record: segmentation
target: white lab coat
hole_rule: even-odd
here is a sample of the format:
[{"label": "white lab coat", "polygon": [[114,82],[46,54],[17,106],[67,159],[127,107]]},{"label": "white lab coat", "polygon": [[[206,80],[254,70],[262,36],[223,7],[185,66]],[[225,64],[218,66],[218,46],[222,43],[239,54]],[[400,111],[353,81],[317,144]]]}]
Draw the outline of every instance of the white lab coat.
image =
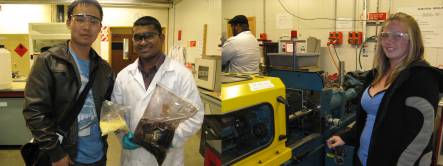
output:
[{"label": "white lab coat", "polygon": [[222,49],[222,65],[226,67],[225,72],[240,73],[248,72],[257,73],[259,72],[260,55],[260,51],[259,44],[257,40],[250,31],[244,31],[230,38],[223,44]]},{"label": "white lab coat", "polygon": [[[166,57],[164,62],[160,67],[154,77],[147,90],[145,90],[144,82],[141,73],[138,68],[138,59],[133,63],[124,68],[117,76],[112,96],[112,101],[130,107],[130,111],[126,117],[130,130],[134,131],[143,114],[145,109],[148,104],[156,86],[159,83],[165,86],[178,95],[188,99],[194,103],[198,108],[198,112],[192,117],[182,122],[175,131],[175,134],[172,143],[172,147],[169,151],[162,165],[165,166],[180,166],[184,165],[184,145],[185,141],[201,128],[204,114],[203,105],[200,98],[199,93],[192,75],[190,71],[181,64]],[[157,162],[154,156],[149,152],[143,148],[139,148],[134,150],[122,150],[121,164],[125,166],[158,166]]]},{"label": "white lab coat", "polygon": [[186,62],[186,49],[183,47],[178,45],[173,47],[172,47],[169,52],[168,57],[169,57],[174,60],[182,64],[185,64]]}]

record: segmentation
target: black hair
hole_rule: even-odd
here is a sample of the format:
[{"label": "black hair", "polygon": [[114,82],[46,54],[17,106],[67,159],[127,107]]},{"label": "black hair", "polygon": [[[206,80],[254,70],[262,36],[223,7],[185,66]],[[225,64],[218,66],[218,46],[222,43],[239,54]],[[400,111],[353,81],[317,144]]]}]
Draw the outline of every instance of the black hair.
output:
[{"label": "black hair", "polygon": [[249,31],[249,25],[247,17],[243,15],[238,15],[232,18],[232,19],[228,21],[228,23],[234,26],[240,25],[239,26],[241,27],[242,31]]},{"label": "black hair", "polygon": [[133,27],[140,26],[153,26],[158,33],[162,34],[161,24],[160,23],[156,18],[149,16],[145,16],[143,17],[142,17],[138,19],[134,22]]},{"label": "black hair", "polygon": [[243,31],[249,31],[249,25],[247,24],[239,24]]},{"label": "black hair", "polygon": [[240,26],[242,32],[245,31],[250,31],[249,26],[248,24],[233,23],[229,25],[234,26],[238,26],[236,25]]},{"label": "black hair", "polygon": [[90,4],[95,6],[99,11],[100,15],[100,19],[103,20],[103,10],[101,6],[97,0],[76,0],[72,2],[68,7],[68,11],[67,16],[68,14],[68,20],[72,19],[71,18],[72,13],[73,15],[74,8],[80,4]]},{"label": "black hair", "polygon": [[42,53],[50,49],[52,47],[48,46],[44,46],[46,47],[42,47],[40,50],[41,54]]}]

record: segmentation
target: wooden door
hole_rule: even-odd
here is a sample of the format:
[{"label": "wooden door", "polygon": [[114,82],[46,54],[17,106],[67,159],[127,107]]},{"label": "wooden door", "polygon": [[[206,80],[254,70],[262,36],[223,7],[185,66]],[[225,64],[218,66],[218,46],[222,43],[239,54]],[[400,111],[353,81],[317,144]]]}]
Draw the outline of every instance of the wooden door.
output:
[{"label": "wooden door", "polygon": [[110,41],[111,65],[113,72],[117,74],[121,70],[128,65],[132,63],[137,59],[137,55],[135,54],[133,50],[132,31],[132,27],[111,27],[110,30],[111,37]]},{"label": "wooden door", "polygon": [[[132,31],[132,27],[111,27],[110,30],[111,37],[110,40],[110,49],[111,57],[110,62],[113,72],[116,74],[124,68],[135,61],[138,57],[137,53],[134,51],[133,44],[132,35],[133,37]],[[162,28],[162,30],[165,35],[165,43],[163,43],[162,51],[165,52],[167,45],[165,44],[167,40],[165,31],[166,32],[165,28]]]}]

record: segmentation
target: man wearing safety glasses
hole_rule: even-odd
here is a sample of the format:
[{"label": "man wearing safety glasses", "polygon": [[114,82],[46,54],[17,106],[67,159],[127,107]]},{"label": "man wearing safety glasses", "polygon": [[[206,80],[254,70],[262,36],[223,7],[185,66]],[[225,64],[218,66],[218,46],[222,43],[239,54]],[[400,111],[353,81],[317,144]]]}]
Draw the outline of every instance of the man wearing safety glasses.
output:
[{"label": "man wearing safety glasses", "polygon": [[[199,130],[203,121],[204,110],[197,88],[190,71],[181,64],[165,56],[161,49],[165,39],[161,29],[161,25],[157,19],[149,16],[140,18],[134,23],[133,32],[134,49],[139,57],[135,62],[129,65],[118,73],[112,95],[112,101],[130,107],[127,117],[128,126],[130,131],[123,136],[122,143],[123,148],[121,161],[123,166],[150,166],[163,165],[168,166],[172,165],[177,166],[184,165],[184,144],[193,134]],[[170,145],[166,154],[162,153],[155,153],[159,151],[145,149],[145,146],[141,147],[133,142],[134,132],[149,102],[154,99],[153,95],[157,84],[162,85],[178,96],[186,99],[198,109],[197,113],[179,124],[177,128],[173,129],[173,138],[171,139],[171,135],[160,133],[162,135],[167,135],[167,138],[162,136],[160,139],[166,144]]]},{"label": "man wearing safety glasses", "polygon": [[[100,113],[102,102],[106,99],[110,99],[114,80],[114,75],[109,64],[100,57],[91,47],[101,29],[101,22],[103,18],[102,6],[95,0],[76,0],[69,5],[68,12],[68,19],[66,23],[71,32],[71,38],[65,44],[53,47],[37,57],[29,76],[25,91],[25,107],[23,112],[27,125],[33,134],[34,140],[38,143],[40,150],[46,153],[49,161],[53,166],[82,165],[101,166],[106,164],[106,151],[107,147],[106,138],[101,136],[101,132],[99,127]],[[65,124],[72,124],[67,131],[59,130]],[[69,117],[74,117],[69,123]],[[76,115],[74,110],[79,110]]]}]

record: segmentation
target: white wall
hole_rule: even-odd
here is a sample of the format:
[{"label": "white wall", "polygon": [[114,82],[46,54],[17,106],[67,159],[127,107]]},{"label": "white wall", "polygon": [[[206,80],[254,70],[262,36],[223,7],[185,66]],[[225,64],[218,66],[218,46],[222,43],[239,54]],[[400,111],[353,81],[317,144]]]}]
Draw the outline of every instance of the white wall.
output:
[{"label": "white wall", "polygon": [[[319,61],[319,65],[325,72],[337,72],[333,64],[326,45],[329,32],[336,31],[336,22],[333,20],[304,20],[291,16],[293,24],[291,29],[279,29],[276,22],[277,15],[282,14],[288,14],[279,2],[282,2],[289,12],[297,16],[304,18],[331,18],[329,19],[344,18],[358,20],[365,19],[366,16],[363,11],[364,0],[309,0],[244,0],[240,1],[236,0],[223,0],[223,9],[222,7],[223,18],[231,18],[236,15],[241,14],[249,16],[255,16],[257,21],[257,34],[266,32],[270,40],[277,41],[282,36],[289,36],[291,30],[297,30],[299,35],[299,39],[305,39],[311,35],[322,40],[322,47]],[[443,1],[439,0],[426,0],[422,1],[410,0],[395,0],[387,1],[379,0],[378,11],[395,13],[398,7],[425,6],[433,5],[436,6],[443,6]],[[337,52],[341,60],[344,60],[346,64],[346,71],[351,71],[356,69],[356,54],[359,48],[347,44],[348,30],[343,31],[344,44],[337,46]],[[436,66],[443,64],[443,48],[425,48],[425,57],[431,64]],[[366,37],[374,35],[376,31],[381,29],[374,26],[363,26],[363,21],[354,21],[350,30],[357,31],[366,31]],[[368,57],[361,57],[363,68],[365,70],[372,68],[373,55],[375,47],[375,43],[369,43],[367,50]],[[368,0],[367,9],[368,13],[377,11],[377,0]],[[335,59],[334,51],[331,47],[331,51]],[[225,24],[222,31],[226,31]]]},{"label": "white wall", "polygon": [[[222,22],[221,13],[222,0],[183,0],[173,5],[175,6],[170,10],[173,26],[173,30],[174,35],[171,40],[175,44],[180,44],[186,46],[187,54],[187,62],[192,63],[194,62],[195,58],[201,57],[202,53],[203,45],[203,30],[204,24],[207,24],[207,43],[206,55],[221,55],[221,51],[218,45],[220,42],[221,30]],[[197,41],[197,47],[193,48],[187,47],[189,42],[193,40]],[[182,42],[177,42],[177,36],[180,29],[182,32]]]},{"label": "white wall", "polygon": [[[429,6],[443,6],[443,1],[441,0],[424,0],[420,1],[408,0],[394,0],[392,4],[391,11],[395,12],[397,8],[402,7],[410,7]],[[425,51],[425,57],[431,64],[432,65],[436,66],[443,65],[443,46],[440,47],[442,48],[426,48]]]},{"label": "white wall", "polygon": [[0,34],[28,34],[29,29],[28,28],[28,23],[46,23],[51,21],[51,5],[38,5],[16,4],[0,4],[1,8],[0,9]]},{"label": "white wall", "polygon": [[234,16],[239,15],[244,15],[248,17],[251,16],[255,16],[256,18],[256,36],[259,36],[260,32],[264,32],[264,19],[263,6],[264,0],[223,0],[222,5],[222,17],[223,19],[222,32],[227,32],[227,24],[228,20],[233,18]]},{"label": "white wall", "polygon": [[[28,34],[29,32],[28,23],[50,23],[52,13],[50,4],[37,5],[33,4],[0,4],[0,34]],[[167,8],[139,8],[107,7],[103,7],[103,13],[104,17],[102,22],[103,26],[132,26],[136,19],[147,15],[155,17],[159,20],[163,27],[169,28],[169,14]],[[109,55],[108,42],[101,42],[98,40],[92,45],[96,50],[100,49],[100,54],[105,60],[109,60]]]},{"label": "white wall", "polygon": [[168,28],[168,9],[164,8],[135,8],[107,7],[103,7],[103,10],[104,16],[102,24],[108,26],[132,26],[135,21],[139,18],[145,16],[150,16],[154,17],[159,20],[162,26]]},{"label": "white wall", "polygon": [[[170,28],[168,18],[169,14],[167,8],[133,8],[111,7],[103,7],[103,21],[101,25],[111,27],[132,27],[134,22],[139,18],[145,16],[150,16],[154,17],[159,21],[162,26],[166,28]],[[109,51],[109,42],[100,42],[100,54],[104,59],[109,61],[110,54]],[[171,36],[166,36],[169,38]]]},{"label": "white wall", "polygon": [[[207,39],[207,44],[206,55],[221,55],[220,50],[218,47],[221,31],[221,6],[222,0],[181,0],[176,3],[173,8],[139,8],[103,7],[104,17],[102,24],[109,27],[116,26],[132,26],[134,21],[140,17],[149,15],[158,19],[162,25],[168,29],[168,47],[172,47],[176,40],[178,30],[182,30],[182,37],[183,45],[187,46],[187,42],[191,40],[199,41],[198,48],[188,48],[189,62],[194,62],[195,57],[200,57],[202,53],[203,31],[203,25],[208,24]],[[0,34],[28,34],[28,23],[33,22],[51,23],[51,5],[29,5],[1,4],[0,17]],[[101,56],[106,60],[109,56],[109,51],[107,46],[107,42],[98,42],[93,45],[99,47]]]}]

